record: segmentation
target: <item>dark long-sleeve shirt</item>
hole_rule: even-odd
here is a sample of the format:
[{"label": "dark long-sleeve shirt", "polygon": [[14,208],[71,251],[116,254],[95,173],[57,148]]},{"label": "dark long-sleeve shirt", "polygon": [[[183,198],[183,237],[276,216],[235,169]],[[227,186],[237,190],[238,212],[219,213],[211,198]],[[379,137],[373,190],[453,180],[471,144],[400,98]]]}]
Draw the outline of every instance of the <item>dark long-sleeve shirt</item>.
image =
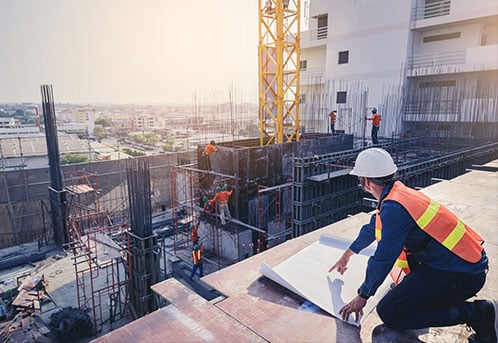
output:
[{"label": "dark long-sleeve shirt", "polygon": [[[405,208],[395,201],[387,200],[382,205],[380,213],[382,224],[382,238],[378,243],[375,254],[369,258],[364,282],[360,287],[361,294],[368,296],[374,295],[377,289],[383,282],[391,270],[404,245],[411,254],[409,258],[410,267],[416,263],[421,263],[435,269],[458,272],[475,275],[485,271],[488,267],[488,260],[483,249],[481,261],[474,263],[470,263],[462,259],[447,249],[417,226],[415,222],[408,213]],[[375,213],[371,218],[370,222],[362,227],[358,236],[349,247],[353,252],[358,253],[375,240]],[[392,186],[386,186],[381,195],[382,200],[388,193]]]}]

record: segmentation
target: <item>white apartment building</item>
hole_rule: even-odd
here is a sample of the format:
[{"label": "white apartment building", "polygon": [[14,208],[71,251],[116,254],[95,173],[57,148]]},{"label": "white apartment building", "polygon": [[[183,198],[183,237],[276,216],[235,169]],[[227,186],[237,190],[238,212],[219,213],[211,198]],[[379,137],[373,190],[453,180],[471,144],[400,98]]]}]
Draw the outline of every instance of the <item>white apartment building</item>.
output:
[{"label": "white apartment building", "polygon": [[498,27],[498,1],[491,0],[308,0],[305,5],[308,30],[301,33],[300,78],[301,108],[301,122],[309,130],[328,132],[328,113],[335,109],[339,113],[335,129],[369,138],[371,123],[364,120],[374,107],[383,116],[379,135],[384,138],[409,132],[442,136],[458,136],[468,138],[479,136],[496,137],[498,124]]},{"label": "white apartment building", "polygon": [[155,116],[149,114],[143,113],[138,113],[134,116],[133,121],[133,127],[134,131],[147,131],[156,128],[156,123]]}]

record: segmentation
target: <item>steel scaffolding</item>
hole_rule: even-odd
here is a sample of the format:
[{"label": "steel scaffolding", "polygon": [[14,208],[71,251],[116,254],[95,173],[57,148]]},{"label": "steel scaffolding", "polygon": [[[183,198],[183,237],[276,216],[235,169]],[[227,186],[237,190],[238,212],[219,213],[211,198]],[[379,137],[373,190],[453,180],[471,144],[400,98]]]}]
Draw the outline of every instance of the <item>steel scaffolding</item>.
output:
[{"label": "steel scaffolding", "polygon": [[[239,242],[239,228],[245,224],[238,221],[238,184],[240,180],[236,177],[196,168],[194,164],[179,166],[172,166],[171,173],[172,220],[174,240],[174,253],[192,246],[192,226],[202,222],[205,230],[205,236],[200,239],[206,250],[206,255],[212,254],[217,261],[219,269],[240,259]],[[213,206],[212,211],[208,210],[208,205],[202,199],[214,199],[217,187],[229,188],[234,192],[230,198],[231,215],[233,219],[222,225],[218,211],[218,206]],[[228,237],[233,241],[233,245],[237,251],[236,257],[225,255],[223,244],[224,237]]]},{"label": "steel scaffolding", "polygon": [[109,213],[100,209],[98,186],[98,178],[96,174],[83,171],[72,171],[64,174],[65,180],[65,191],[68,196],[69,230],[71,241],[64,246],[72,255],[73,264],[75,269],[76,295],[79,308],[89,310],[93,322],[95,336],[100,332],[104,323],[109,321],[110,325],[117,320],[124,317],[129,300],[128,289],[129,272],[126,265],[127,251],[129,247],[129,237],[126,223],[116,225],[112,223]]},{"label": "steel scaffolding", "polygon": [[[259,233],[257,241],[256,253],[279,244],[287,240],[290,236],[292,228],[291,222],[292,218],[290,202],[292,198],[291,196],[292,190],[292,182],[270,187],[258,185],[258,228],[266,228],[266,234]],[[273,226],[273,230],[269,227]]]}]

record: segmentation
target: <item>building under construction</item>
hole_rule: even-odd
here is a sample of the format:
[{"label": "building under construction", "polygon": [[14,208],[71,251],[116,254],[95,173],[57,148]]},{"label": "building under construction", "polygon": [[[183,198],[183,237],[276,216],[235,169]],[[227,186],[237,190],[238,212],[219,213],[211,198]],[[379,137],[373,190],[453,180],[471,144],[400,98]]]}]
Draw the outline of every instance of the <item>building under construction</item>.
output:
[{"label": "building under construction", "polygon": [[[349,174],[358,153],[371,145],[365,117],[375,106],[383,117],[378,146],[390,152],[399,168],[398,178],[410,187],[423,188],[450,180],[477,169],[495,174],[496,166],[484,166],[498,157],[498,94],[498,66],[474,60],[470,51],[465,59],[448,57],[429,67],[416,52],[422,53],[425,46],[415,46],[416,36],[427,42],[447,40],[447,29],[467,23],[497,28],[498,12],[462,19],[444,6],[462,11],[462,1],[433,1],[410,7],[398,4],[397,10],[407,16],[389,17],[397,35],[401,35],[401,23],[412,25],[413,56],[401,56],[406,63],[398,70],[361,71],[367,81],[359,81],[353,72],[331,73],[315,64],[319,62],[327,66],[353,62],[355,50],[336,49],[338,38],[349,37],[327,22],[338,13],[358,12],[358,16],[383,10],[359,2],[334,12],[320,2],[310,1],[309,28],[299,50],[299,31],[300,1],[261,1],[259,8],[260,32],[260,138],[217,142],[218,151],[205,158],[203,143],[192,152],[65,166],[60,166],[52,87],[42,86],[43,109],[50,168],[4,170],[0,193],[0,213],[9,220],[3,225],[1,243],[5,247],[38,239],[40,247],[53,238],[71,258],[74,269],[77,307],[90,311],[95,337],[114,327],[120,319],[168,317],[171,307],[160,308],[165,299],[173,303],[195,298],[201,307],[213,307],[191,293],[188,287],[209,300],[232,296],[223,306],[232,319],[237,317],[234,308],[246,299],[244,292],[222,284],[224,275],[243,279],[244,266],[254,266],[260,255],[271,256],[269,250],[284,254],[282,246],[299,245],[315,232],[339,222],[371,210],[377,204],[359,187],[357,179]],[[191,268],[192,230],[196,225],[204,249],[206,278],[210,287],[188,277]],[[232,218],[222,225],[217,206],[208,211],[206,200],[213,199],[218,189],[231,189],[229,205]],[[268,341],[280,340],[265,331],[267,326],[255,324],[260,330],[252,330],[246,317],[239,337]],[[269,283],[261,285],[250,269],[251,283],[241,283],[263,298],[262,288],[276,286]],[[338,109],[337,133],[329,132],[328,111]],[[496,46],[497,34],[489,33],[483,47]],[[447,15],[447,22],[436,23],[428,19]],[[351,34],[363,40],[369,28]],[[386,77],[393,81],[380,88]],[[192,317],[199,310],[190,308]],[[231,272],[241,266],[241,272]],[[433,10],[435,2],[441,6]],[[287,26],[278,26],[284,20]]]}]

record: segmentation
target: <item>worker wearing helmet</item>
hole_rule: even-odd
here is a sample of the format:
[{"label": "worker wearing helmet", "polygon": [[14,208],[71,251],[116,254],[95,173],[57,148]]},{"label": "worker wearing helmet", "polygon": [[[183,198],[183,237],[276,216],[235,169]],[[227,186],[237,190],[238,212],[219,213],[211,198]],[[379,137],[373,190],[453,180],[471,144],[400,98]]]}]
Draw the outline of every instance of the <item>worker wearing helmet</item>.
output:
[{"label": "worker wearing helmet", "polygon": [[401,330],[466,324],[476,332],[469,338],[477,342],[496,342],[498,329],[497,302],[484,300],[466,301],[477,293],[484,285],[488,266],[488,259],[482,245],[482,238],[454,214],[434,200],[394,179],[397,167],[389,153],[379,148],[370,148],[360,153],[350,174],[358,177],[364,191],[372,194],[378,201],[377,209],[370,222],[362,227],[358,236],[329,270],[345,273],[350,258],[377,240],[377,245],[374,255],[369,258],[365,278],[358,290],[358,296],[341,308],[340,313],[346,321],[351,313],[355,313],[357,322],[369,297],[373,295],[390,273],[395,285],[377,305],[377,312],[387,327]]},{"label": "worker wearing helmet", "polygon": [[334,135],[335,133],[335,125],[337,118],[337,112],[338,111],[334,110],[329,113],[330,121],[330,129],[332,134]]},{"label": "worker wearing helmet", "polygon": [[377,113],[377,109],[373,108],[371,112],[373,116],[369,117],[366,117],[367,120],[371,120],[372,122],[372,128],[371,133],[372,141],[373,145],[378,144],[378,133],[380,126],[381,119],[381,115]]},{"label": "worker wearing helmet", "polygon": [[202,261],[203,246],[196,240],[194,243],[192,251],[193,265],[190,277],[190,280],[192,280],[196,272],[198,268],[199,270],[199,276],[202,277],[203,275],[203,259]]},{"label": "worker wearing helmet", "polygon": [[228,204],[230,196],[231,196],[233,191],[232,190],[224,189],[220,186],[216,186],[216,193],[213,199],[212,199],[208,202],[212,205],[217,201],[218,201],[218,205],[221,222],[224,226],[226,223],[226,218],[230,219],[231,221],[232,217],[229,208]]},{"label": "worker wearing helmet", "polygon": [[210,155],[214,152],[218,152],[218,148],[216,146],[216,142],[213,140],[211,140],[209,144],[207,144],[203,152],[203,154],[206,158],[207,160],[207,164],[208,170],[211,170],[211,159]]}]

